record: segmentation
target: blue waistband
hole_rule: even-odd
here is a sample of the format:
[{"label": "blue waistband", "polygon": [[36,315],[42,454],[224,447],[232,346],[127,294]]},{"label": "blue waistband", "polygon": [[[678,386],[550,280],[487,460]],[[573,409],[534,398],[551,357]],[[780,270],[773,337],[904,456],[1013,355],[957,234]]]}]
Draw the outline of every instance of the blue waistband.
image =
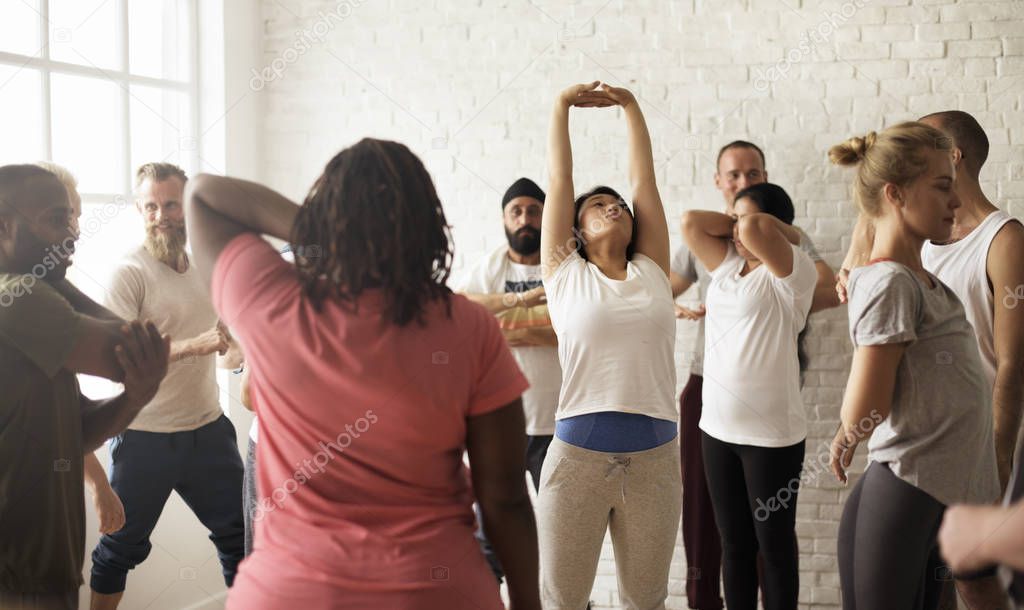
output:
[{"label": "blue waistband", "polygon": [[644,451],[661,445],[674,439],[678,433],[678,426],[676,422],[655,418],[640,414],[606,411],[567,418],[556,421],[556,437],[566,443],[589,450],[613,453]]}]

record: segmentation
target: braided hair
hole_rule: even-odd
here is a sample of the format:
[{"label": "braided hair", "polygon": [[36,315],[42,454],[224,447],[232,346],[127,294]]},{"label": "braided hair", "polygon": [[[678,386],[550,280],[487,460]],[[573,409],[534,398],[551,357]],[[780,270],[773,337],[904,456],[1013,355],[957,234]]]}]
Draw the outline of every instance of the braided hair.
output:
[{"label": "braided hair", "polygon": [[382,296],[384,320],[400,327],[414,321],[424,325],[426,306],[437,298],[444,301],[447,313],[451,315],[450,290],[447,286],[454,254],[450,228],[430,176],[420,160],[404,145],[396,142],[365,138],[332,158],[309,192],[295,219],[291,236],[302,293],[319,312],[326,298],[337,298],[349,310],[356,310],[358,298],[366,289],[380,289]]}]

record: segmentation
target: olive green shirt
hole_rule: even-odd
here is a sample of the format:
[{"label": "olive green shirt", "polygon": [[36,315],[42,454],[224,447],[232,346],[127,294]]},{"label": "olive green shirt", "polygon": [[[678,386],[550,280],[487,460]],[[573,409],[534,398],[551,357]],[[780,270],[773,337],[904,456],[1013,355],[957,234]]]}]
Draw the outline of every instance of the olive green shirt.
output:
[{"label": "olive green shirt", "polygon": [[81,332],[81,319],[68,302],[48,284],[31,276],[0,273],[0,590],[11,593],[56,593],[76,591],[82,582],[81,573],[84,556],[85,520],[80,392],[75,375],[62,367]]}]

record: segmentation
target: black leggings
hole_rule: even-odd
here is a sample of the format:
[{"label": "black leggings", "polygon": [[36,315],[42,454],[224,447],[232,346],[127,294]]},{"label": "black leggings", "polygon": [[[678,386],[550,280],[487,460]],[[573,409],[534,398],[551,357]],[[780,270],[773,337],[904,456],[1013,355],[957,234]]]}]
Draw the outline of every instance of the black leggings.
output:
[{"label": "black leggings", "polygon": [[701,432],[705,472],[715,517],[722,540],[723,558],[723,576],[726,606],[731,610],[753,610],[757,609],[758,583],[757,557],[759,551],[763,560],[763,602],[765,610],[796,610],[799,588],[797,545],[795,529],[797,495],[805,450],[805,441],[787,447],[771,448],[726,443]]},{"label": "black leggings", "polygon": [[937,536],[944,512],[945,506],[923,491],[899,478],[891,472],[887,464],[872,462],[852,491],[845,505],[838,534],[839,569],[844,610],[917,610],[937,608],[943,581],[950,579],[950,572],[943,564],[938,553]]}]

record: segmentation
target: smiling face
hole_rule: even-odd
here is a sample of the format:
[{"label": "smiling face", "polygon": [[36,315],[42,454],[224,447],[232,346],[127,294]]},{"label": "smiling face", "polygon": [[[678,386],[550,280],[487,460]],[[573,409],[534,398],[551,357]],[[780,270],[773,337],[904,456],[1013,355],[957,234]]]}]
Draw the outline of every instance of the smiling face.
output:
[{"label": "smiling face", "polygon": [[767,175],[761,155],[755,149],[747,147],[737,147],[729,149],[722,153],[715,176],[715,185],[722,192],[728,214],[734,213],[733,207],[735,195],[742,190],[753,185],[767,182]]},{"label": "smiling face", "polygon": [[184,251],[186,238],[184,212],[182,202],[184,191],[184,182],[177,177],[172,176],[164,180],[145,179],[138,187],[136,205],[145,222],[146,234],[145,246],[157,259],[173,266]]},{"label": "smiling face", "polygon": [[954,192],[955,172],[952,156],[949,150],[931,150],[927,153],[928,163],[927,171],[901,189],[886,184],[885,192],[886,200],[890,207],[898,212],[906,229],[921,239],[939,242],[947,241],[950,237],[956,209],[961,205]]},{"label": "smiling face", "polygon": [[625,202],[610,194],[597,194],[589,197],[581,205],[578,217],[578,225],[587,243],[608,241],[615,244],[621,244],[624,251],[633,238],[633,218]]}]

